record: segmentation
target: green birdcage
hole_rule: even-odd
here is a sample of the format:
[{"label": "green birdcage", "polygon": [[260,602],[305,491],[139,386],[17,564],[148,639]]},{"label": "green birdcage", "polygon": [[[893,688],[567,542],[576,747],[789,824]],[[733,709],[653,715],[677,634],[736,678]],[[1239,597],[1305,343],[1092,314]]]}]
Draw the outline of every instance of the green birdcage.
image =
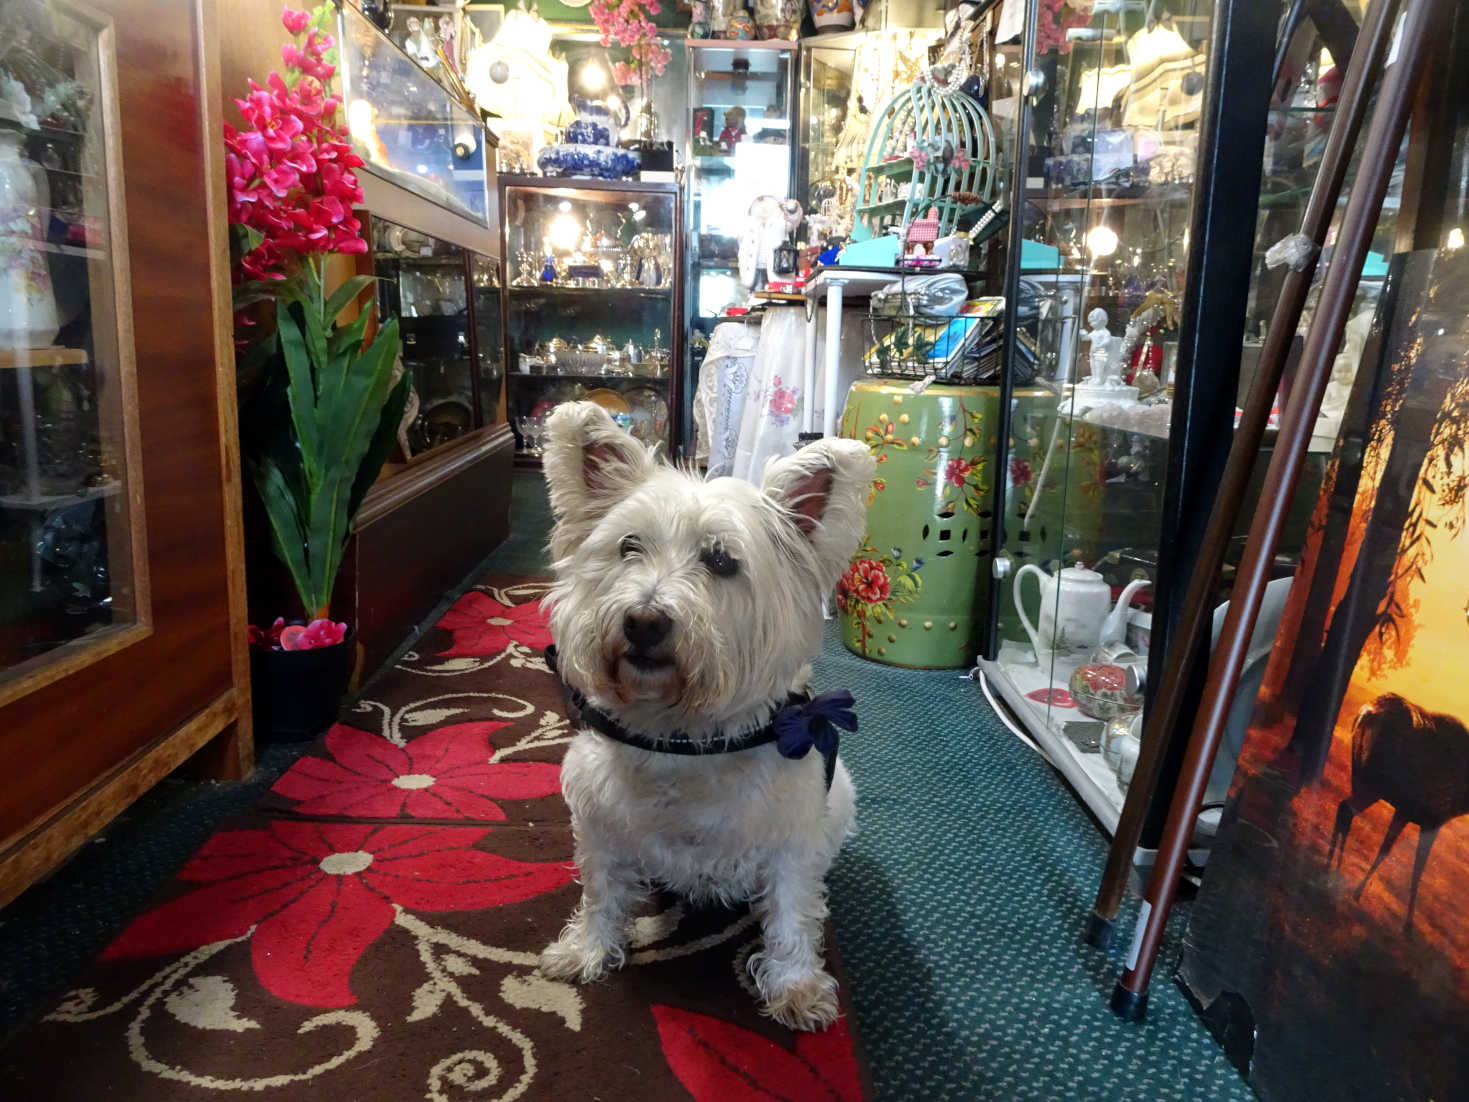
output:
[{"label": "green birdcage", "polygon": [[858,186],[856,240],[865,240],[908,225],[934,208],[940,237],[951,235],[962,215],[986,209],[995,197],[997,148],[992,123],[980,104],[957,88],[951,66],[936,66],[903,91],[898,92],[880,109],[873,124]]}]

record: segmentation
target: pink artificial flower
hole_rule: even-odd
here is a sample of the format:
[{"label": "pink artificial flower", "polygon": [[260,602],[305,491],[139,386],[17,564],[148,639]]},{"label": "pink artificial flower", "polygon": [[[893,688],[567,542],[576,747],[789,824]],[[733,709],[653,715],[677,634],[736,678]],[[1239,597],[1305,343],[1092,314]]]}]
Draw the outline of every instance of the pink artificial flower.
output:
[{"label": "pink artificial flower", "polygon": [[298,637],[296,650],[315,649],[344,643],[348,625],[339,622],[335,623],[327,619],[318,619],[310,622],[303,633]]},{"label": "pink artificial flower", "polygon": [[264,86],[250,79],[248,95],[237,100],[244,126],[224,126],[230,221],[259,232],[263,240],[240,261],[237,277],[252,280],[280,280],[307,254],[319,252],[366,252],[359,222],[349,212],[364,196],[352,170],[364,163],[353,151],[340,112],[341,101],[327,90],[336,69],[325,61],[326,52],[335,46],[334,37],[311,30],[309,14],[287,10],[282,23],[294,36],[310,31],[302,44],[286,43],[281,52],[287,71],[296,74],[294,87],[278,72],[271,72]]}]

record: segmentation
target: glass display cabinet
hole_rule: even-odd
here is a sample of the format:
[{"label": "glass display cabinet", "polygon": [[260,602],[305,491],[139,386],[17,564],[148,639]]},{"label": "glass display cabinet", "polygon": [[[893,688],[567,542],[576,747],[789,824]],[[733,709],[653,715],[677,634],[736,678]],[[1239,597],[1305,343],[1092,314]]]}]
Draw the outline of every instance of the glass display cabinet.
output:
[{"label": "glass display cabinet", "polygon": [[[689,290],[686,327],[689,338],[688,362],[683,364],[685,404],[691,402],[703,353],[718,317],[730,306],[744,305],[750,294],[739,273],[739,244],[752,201],[766,195],[782,199],[796,195],[796,150],[793,121],[798,117],[796,42],[781,40],[735,41],[716,39],[686,39],[688,123],[684,151],[687,232],[683,245]],[[692,431],[691,407],[682,410],[686,434]]]},{"label": "glass display cabinet", "polygon": [[497,421],[502,366],[500,341],[500,284],[497,260],[374,216],[371,221],[374,271],[382,316],[399,318],[402,364],[413,383],[399,438],[400,458],[410,460],[456,440],[482,426]]},{"label": "glass display cabinet", "polygon": [[583,399],[599,402],[638,439],[672,448],[680,387],[675,365],[682,362],[679,192],[674,184],[545,179],[501,176],[501,206],[505,213],[504,252],[511,273],[505,295],[506,406],[518,439],[518,455],[532,459],[539,455],[546,417],[560,402]]},{"label": "glass display cabinet", "polygon": [[43,32],[21,40],[0,61],[0,578],[0,683],[25,675],[72,643],[101,638],[147,617],[137,604],[143,566],[129,489],[137,464],[135,368],[125,326],[129,281],[119,216],[121,171],[104,122],[110,78],[104,37],[89,20],[64,8],[49,13]]},{"label": "glass display cabinet", "polygon": [[804,206],[811,241],[851,237],[855,215],[857,182],[867,148],[874,116],[898,89],[911,85],[927,65],[929,48],[944,34],[940,28],[890,28],[819,35],[800,42],[800,87],[804,99],[798,113],[798,197]]},{"label": "glass display cabinet", "polygon": [[691,293],[689,306],[693,324],[707,333],[724,308],[744,303],[748,293],[738,278],[739,240],[751,202],[764,194],[786,199],[793,193],[795,148],[792,142],[792,121],[796,105],[795,43],[777,40],[742,42],[694,38],[687,41],[689,123],[685,153],[688,232],[686,242]]},{"label": "glass display cabinet", "polygon": [[366,161],[365,170],[484,226],[494,225],[487,182],[486,139],[481,120],[460,104],[412,57],[349,4],[342,3],[338,20],[339,68],[342,96],[355,151]]},{"label": "glass display cabinet", "polygon": [[[1109,831],[1117,824],[1131,770],[1125,744],[1142,730],[1160,565],[1167,574],[1176,534],[1165,534],[1165,498],[1178,472],[1169,441],[1178,421],[1174,385],[1196,187],[1194,176],[1214,1],[1182,0],[1152,14],[1144,3],[1098,3],[1086,25],[1042,29],[1046,40],[1066,47],[1037,50],[1038,89],[1021,98],[1029,144],[1018,159],[1024,175],[1024,238],[1019,262],[1016,356],[1008,376],[1010,431],[999,443],[995,471],[1004,481],[1003,544],[996,547],[997,621],[984,674]],[[1278,575],[1288,577],[1302,542],[1323,463],[1317,455],[1302,481],[1294,527],[1283,543]],[[1021,49],[1015,43],[997,49],[991,97],[1016,102]],[[1241,544],[1254,501],[1246,499],[1236,543]],[[1228,567],[1218,600],[1227,601]]]}]

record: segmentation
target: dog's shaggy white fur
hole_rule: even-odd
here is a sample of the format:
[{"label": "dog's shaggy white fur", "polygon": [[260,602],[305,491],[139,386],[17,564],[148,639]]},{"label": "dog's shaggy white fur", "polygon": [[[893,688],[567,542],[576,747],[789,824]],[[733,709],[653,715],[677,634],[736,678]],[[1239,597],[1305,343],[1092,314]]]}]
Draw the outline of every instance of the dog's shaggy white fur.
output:
[{"label": "dog's shaggy white fur", "polygon": [[[555,521],[551,542],[556,580],[547,599],[562,677],[593,704],[633,731],[657,738],[679,733],[710,742],[762,726],[809,677],[809,660],[821,647],[822,596],[832,589],[861,538],[874,461],[857,441],[823,440],[770,464],[761,489],[730,477],[707,482],[658,462],[593,403],[563,404],[550,419],[544,463]],[[573,740],[564,760],[561,785],[572,814],[583,899],[559,939],[541,954],[545,974],[591,981],[623,963],[628,909],[655,885],[697,900],[751,901],[762,924],[763,946],[749,963],[766,1012],[790,1028],[822,1029],[837,1017],[836,981],[823,969],[822,928],[827,914],[824,876],[854,821],[856,791],[840,760],[828,793],[820,753],[787,760],[773,743],[736,752],[683,756],[633,747],[586,728]]]}]

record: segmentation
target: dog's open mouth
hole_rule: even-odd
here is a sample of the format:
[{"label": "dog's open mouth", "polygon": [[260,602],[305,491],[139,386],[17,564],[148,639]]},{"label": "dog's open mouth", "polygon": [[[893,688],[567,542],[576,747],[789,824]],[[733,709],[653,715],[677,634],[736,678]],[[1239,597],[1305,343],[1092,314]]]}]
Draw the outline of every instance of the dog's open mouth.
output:
[{"label": "dog's open mouth", "polygon": [[671,668],[675,665],[672,657],[637,651],[628,651],[624,657],[625,661],[641,672],[646,673],[653,673]]},{"label": "dog's open mouth", "polygon": [[617,687],[617,693],[624,703],[631,703],[638,700],[667,702],[676,698],[679,692],[678,670],[674,657],[670,654],[634,649],[629,649],[619,656],[613,664],[612,675]]}]

